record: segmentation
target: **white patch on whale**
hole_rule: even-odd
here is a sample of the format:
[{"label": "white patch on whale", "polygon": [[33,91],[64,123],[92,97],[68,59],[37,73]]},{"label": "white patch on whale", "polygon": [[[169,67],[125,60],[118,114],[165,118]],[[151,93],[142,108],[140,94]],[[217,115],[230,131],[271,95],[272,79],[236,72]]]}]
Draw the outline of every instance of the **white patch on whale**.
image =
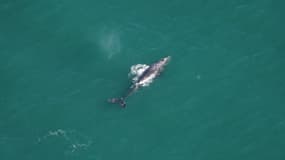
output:
[{"label": "white patch on whale", "polygon": [[155,74],[153,74],[149,75],[149,76],[138,83],[139,85],[145,87],[150,85],[153,81],[155,77]]}]

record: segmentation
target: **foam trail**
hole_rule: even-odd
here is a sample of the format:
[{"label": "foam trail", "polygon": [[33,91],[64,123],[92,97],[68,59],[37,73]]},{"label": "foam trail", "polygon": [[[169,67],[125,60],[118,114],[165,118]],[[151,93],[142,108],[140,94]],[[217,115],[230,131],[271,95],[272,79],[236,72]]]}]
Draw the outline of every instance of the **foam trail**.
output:
[{"label": "foam trail", "polygon": [[[84,135],[83,135],[77,131],[69,131],[61,129],[57,129],[55,130],[51,130],[45,135],[39,138],[38,137],[38,142],[37,144],[45,145],[48,142],[53,142],[52,139],[56,139],[57,141],[54,142],[62,141],[65,142],[65,150],[64,152],[69,155],[75,153],[75,152],[79,152],[83,150],[87,150],[93,142],[90,138]],[[57,143],[53,144],[49,144],[52,145],[57,145]]]}]

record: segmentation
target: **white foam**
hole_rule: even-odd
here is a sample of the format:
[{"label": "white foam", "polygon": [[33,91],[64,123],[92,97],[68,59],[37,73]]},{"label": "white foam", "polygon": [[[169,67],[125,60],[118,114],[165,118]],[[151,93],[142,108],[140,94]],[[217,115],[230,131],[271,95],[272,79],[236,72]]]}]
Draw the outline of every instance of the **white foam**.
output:
[{"label": "white foam", "polygon": [[129,76],[133,76],[132,80],[134,84],[138,79],[141,75],[142,75],[145,70],[149,68],[149,66],[145,64],[139,64],[131,66]]},{"label": "white foam", "polygon": [[138,64],[131,66],[129,76],[133,76],[132,81],[135,84],[137,84],[143,87],[149,86],[153,81],[154,77],[155,79],[155,74],[151,75],[139,83],[137,83],[137,81],[141,75],[142,75],[144,71],[150,67],[151,66],[149,66],[145,64]]}]

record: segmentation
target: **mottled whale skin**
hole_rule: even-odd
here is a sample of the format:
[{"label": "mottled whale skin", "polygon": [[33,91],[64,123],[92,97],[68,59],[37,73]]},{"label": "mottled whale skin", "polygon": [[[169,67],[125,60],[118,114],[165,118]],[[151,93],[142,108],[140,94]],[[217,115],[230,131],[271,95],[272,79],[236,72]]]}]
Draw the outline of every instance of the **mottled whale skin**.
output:
[{"label": "mottled whale skin", "polygon": [[112,98],[108,99],[108,102],[112,103],[116,103],[121,105],[122,108],[126,107],[126,103],[125,101],[127,97],[128,97],[137,90],[141,87],[145,85],[147,83],[153,80],[160,75],[164,68],[169,62],[171,58],[170,56],[167,56],[152,64],[145,70],[143,72],[133,84],[130,88],[126,95],[120,98]]}]

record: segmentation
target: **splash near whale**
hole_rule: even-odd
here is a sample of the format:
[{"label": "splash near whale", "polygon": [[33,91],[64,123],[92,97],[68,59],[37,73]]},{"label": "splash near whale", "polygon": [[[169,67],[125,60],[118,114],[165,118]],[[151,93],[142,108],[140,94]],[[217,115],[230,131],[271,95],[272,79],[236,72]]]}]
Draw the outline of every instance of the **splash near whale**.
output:
[{"label": "splash near whale", "polygon": [[142,64],[132,65],[130,71],[129,76],[132,77],[132,84],[126,95],[123,96],[119,98],[112,98],[108,99],[108,102],[116,104],[118,104],[122,107],[125,108],[126,106],[126,99],[140,88],[143,87],[149,86],[153,81],[156,77],[158,77],[165,67],[169,62],[171,58],[170,56],[167,56],[154,63],[150,65]]}]

